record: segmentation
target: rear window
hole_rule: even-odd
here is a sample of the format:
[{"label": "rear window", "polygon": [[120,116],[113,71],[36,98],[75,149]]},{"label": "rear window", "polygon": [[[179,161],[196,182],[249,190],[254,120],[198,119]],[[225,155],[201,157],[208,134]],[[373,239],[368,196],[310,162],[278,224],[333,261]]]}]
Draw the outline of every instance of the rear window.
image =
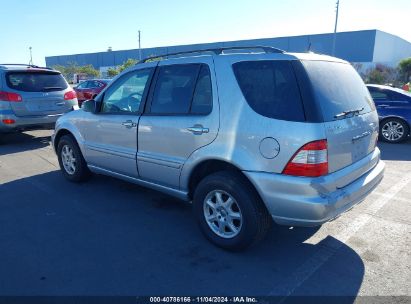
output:
[{"label": "rear window", "polygon": [[246,61],[236,63],[232,66],[237,80],[243,94],[250,107],[256,112],[264,116],[275,119],[291,121],[305,121],[304,110],[297,81],[290,61]]},{"label": "rear window", "polygon": [[335,116],[346,111],[363,109],[360,114],[368,113],[376,109],[369,92],[360,76],[351,65],[344,63],[321,61],[302,61],[310,79],[314,93],[314,97],[317,103],[319,103],[323,114],[324,121],[330,121],[338,119]]},{"label": "rear window", "polygon": [[6,78],[7,84],[9,88],[20,91],[31,92],[43,92],[64,90],[68,88],[68,84],[60,73],[46,72],[8,72]]}]

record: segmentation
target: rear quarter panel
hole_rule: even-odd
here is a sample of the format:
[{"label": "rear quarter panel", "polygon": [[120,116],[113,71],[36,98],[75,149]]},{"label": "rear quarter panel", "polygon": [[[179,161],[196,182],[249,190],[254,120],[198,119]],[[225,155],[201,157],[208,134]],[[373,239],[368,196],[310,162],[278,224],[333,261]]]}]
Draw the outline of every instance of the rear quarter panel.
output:
[{"label": "rear quarter panel", "polygon": [[[241,170],[245,171],[281,173],[286,165],[299,148],[309,142],[325,138],[325,131],[323,123],[293,122],[268,118],[257,113],[249,106],[242,93],[232,69],[232,64],[242,58],[246,60],[258,60],[254,54],[253,58],[231,56],[227,58],[215,57],[216,76],[219,94],[220,114],[220,127],[217,138],[211,144],[196,151],[192,154],[183,167],[180,180],[181,189],[187,189],[190,174],[194,167],[205,160],[214,159],[225,161],[234,165]],[[272,138],[278,142],[279,148],[278,154],[272,158],[265,158],[260,151],[260,144],[264,138]],[[279,55],[273,54],[268,56],[264,54],[261,58],[265,60],[270,59],[279,59],[284,60],[284,54]]]}]

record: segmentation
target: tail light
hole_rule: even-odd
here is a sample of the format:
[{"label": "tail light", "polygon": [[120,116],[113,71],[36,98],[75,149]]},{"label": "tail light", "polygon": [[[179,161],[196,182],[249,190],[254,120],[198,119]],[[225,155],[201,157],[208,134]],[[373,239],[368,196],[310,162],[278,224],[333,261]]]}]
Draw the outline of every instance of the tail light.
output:
[{"label": "tail light", "polygon": [[69,91],[65,93],[64,96],[64,100],[71,100],[77,98],[76,92],[74,91]]},{"label": "tail light", "polygon": [[16,93],[10,92],[0,91],[0,101],[18,102],[21,102],[22,100],[22,96]]},{"label": "tail light", "polygon": [[283,174],[296,176],[311,177],[315,177],[322,176],[328,174],[328,164],[327,141],[325,140],[321,140],[308,143],[299,149],[294,155],[288,163],[283,171]]},{"label": "tail light", "polygon": [[1,121],[5,124],[10,124],[8,125],[13,124],[15,123],[15,120],[11,119],[4,119]]}]

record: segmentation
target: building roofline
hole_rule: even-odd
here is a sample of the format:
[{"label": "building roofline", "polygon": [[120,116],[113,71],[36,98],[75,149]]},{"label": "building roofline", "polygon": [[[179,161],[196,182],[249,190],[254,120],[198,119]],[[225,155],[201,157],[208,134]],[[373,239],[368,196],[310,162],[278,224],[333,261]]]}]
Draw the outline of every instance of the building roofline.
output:
[{"label": "building roofline", "polygon": [[[219,41],[203,43],[174,45],[153,47],[147,48],[141,48],[142,51],[146,50],[155,49],[165,49],[179,47],[183,46],[186,47],[190,46],[193,47],[216,44],[227,43],[231,43],[246,42],[251,40],[260,41],[258,40],[277,39],[295,38],[302,37],[308,37],[329,35],[333,35],[333,33],[324,33],[310,34],[289,36],[271,37],[260,38],[250,39],[234,40],[230,41]],[[140,49],[123,49],[125,50],[106,51],[83,53],[60,55],[46,56],[46,58],[52,58],[64,56],[73,56],[97,54],[115,53],[129,51],[137,51]],[[341,34],[351,33],[368,32],[382,32],[386,34],[391,35],[408,42],[408,41],[398,36],[376,29],[368,29],[365,30],[337,32],[337,36]]]}]

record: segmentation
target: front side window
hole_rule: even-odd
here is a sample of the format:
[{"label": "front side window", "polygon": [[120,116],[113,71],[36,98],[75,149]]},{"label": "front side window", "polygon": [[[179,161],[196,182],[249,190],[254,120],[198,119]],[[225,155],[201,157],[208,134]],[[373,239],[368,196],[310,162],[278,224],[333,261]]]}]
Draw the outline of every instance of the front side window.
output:
[{"label": "front side window", "polygon": [[245,99],[252,109],[259,114],[271,118],[290,121],[305,121],[305,116],[303,106],[298,85],[291,63],[288,61],[277,61],[271,60],[269,61],[247,61],[235,63],[233,69],[238,83]]},{"label": "front side window", "polygon": [[101,111],[103,113],[127,113],[129,112],[134,113],[139,112],[142,100],[146,87],[148,81],[152,72],[152,69],[145,69],[131,72],[118,79],[105,93]]},{"label": "front side window", "polygon": [[160,67],[156,84],[151,103],[150,113],[163,115],[168,114],[178,114],[185,115],[189,114],[200,115],[205,115],[211,112],[212,104],[212,94],[210,70],[206,64],[180,64]]},{"label": "front side window", "polygon": [[44,92],[64,90],[67,89],[68,85],[64,78],[60,73],[52,72],[44,72],[11,72],[7,73],[6,79],[8,87],[15,90],[27,92]]}]

